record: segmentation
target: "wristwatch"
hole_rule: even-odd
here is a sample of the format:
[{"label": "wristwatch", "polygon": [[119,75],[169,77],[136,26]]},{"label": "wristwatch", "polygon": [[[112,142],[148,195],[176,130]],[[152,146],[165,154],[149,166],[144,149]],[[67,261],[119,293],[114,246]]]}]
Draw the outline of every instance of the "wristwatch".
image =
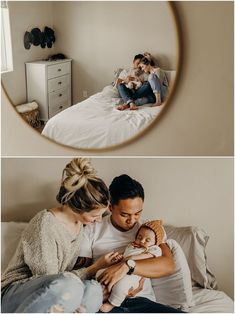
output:
[{"label": "wristwatch", "polygon": [[129,268],[128,272],[126,273],[129,275],[131,275],[134,271],[136,266],[136,262],[134,260],[130,259],[126,261],[126,263]]}]

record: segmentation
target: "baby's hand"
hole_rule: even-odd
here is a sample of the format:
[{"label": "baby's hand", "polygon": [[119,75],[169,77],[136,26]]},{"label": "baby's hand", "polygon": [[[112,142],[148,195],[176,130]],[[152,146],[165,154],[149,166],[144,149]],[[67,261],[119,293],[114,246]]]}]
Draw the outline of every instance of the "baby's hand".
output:
[{"label": "baby's hand", "polygon": [[129,289],[127,297],[135,297],[136,294],[143,290],[144,286],[144,283],[145,279],[146,278],[142,277],[141,278],[139,281],[139,286],[135,289],[132,287]]},{"label": "baby's hand", "polygon": [[113,254],[110,254],[112,255],[108,257],[112,260],[110,261],[111,263],[110,265],[120,262],[123,258],[123,254],[122,254],[118,252],[113,252]]},{"label": "baby's hand", "polygon": [[113,251],[109,253],[104,256],[104,260],[105,266],[103,267],[107,267],[119,262],[123,259],[123,255],[118,252],[115,252]]},{"label": "baby's hand", "polygon": [[132,246],[136,248],[142,248],[146,249],[147,247],[148,246],[141,243],[137,243],[134,241],[133,243],[132,241]]}]

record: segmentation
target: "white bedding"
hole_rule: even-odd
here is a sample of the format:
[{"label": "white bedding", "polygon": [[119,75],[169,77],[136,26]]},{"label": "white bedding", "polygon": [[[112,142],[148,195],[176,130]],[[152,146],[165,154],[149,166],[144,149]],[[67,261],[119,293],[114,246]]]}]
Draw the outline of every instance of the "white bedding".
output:
[{"label": "white bedding", "polygon": [[118,97],[117,90],[110,85],[105,87],[102,92],[100,92],[77,104],[72,106],[53,117],[48,121],[42,133],[45,136],[57,142],[58,143],[77,148],[104,148],[119,144],[133,137],[148,126],[156,117],[163,108],[163,106],[157,107],[146,106],[141,106],[139,110],[133,111],[128,110],[120,111],[115,108],[120,101]]},{"label": "white bedding", "polygon": [[227,296],[224,292],[218,290],[214,290],[204,289],[196,287],[193,287],[193,299],[195,303],[195,306],[189,308],[189,312],[198,313],[234,313],[234,303],[232,299]]}]

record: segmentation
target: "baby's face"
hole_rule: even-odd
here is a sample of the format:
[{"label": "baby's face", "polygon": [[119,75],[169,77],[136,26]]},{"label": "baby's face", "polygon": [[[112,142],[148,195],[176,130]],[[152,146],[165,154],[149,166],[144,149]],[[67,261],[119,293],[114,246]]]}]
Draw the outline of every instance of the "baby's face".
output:
[{"label": "baby's face", "polygon": [[155,237],[155,233],[150,229],[145,227],[141,227],[137,235],[135,240],[135,244],[139,245],[140,246],[149,247],[155,244],[156,239]]}]

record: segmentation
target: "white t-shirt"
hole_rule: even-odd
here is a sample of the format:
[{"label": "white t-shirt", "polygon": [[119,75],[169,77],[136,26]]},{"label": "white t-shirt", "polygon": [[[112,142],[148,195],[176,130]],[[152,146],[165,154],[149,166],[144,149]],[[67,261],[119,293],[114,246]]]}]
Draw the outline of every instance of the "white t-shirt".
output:
[{"label": "white t-shirt", "polygon": [[[95,260],[100,257],[108,253],[113,250],[118,251],[123,253],[126,247],[130,242],[134,241],[136,233],[143,221],[139,221],[131,230],[124,232],[118,230],[112,225],[109,214],[103,218],[101,222],[97,222],[93,224],[85,226],[83,233],[83,238],[79,252],[79,256],[92,258]],[[150,279],[146,278],[144,284],[144,289],[135,296],[145,297],[153,301],[157,301],[156,300],[152,287]]]},{"label": "white t-shirt", "polygon": [[[118,77],[120,79],[125,79],[129,76],[134,76],[135,78],[134,69],[125,69],[123,70],[122,70]],[[143,82],[148,80],[148,74],[147,74],[144,72],[142,72],[139,76],[138,74],[138,78]]]}]

